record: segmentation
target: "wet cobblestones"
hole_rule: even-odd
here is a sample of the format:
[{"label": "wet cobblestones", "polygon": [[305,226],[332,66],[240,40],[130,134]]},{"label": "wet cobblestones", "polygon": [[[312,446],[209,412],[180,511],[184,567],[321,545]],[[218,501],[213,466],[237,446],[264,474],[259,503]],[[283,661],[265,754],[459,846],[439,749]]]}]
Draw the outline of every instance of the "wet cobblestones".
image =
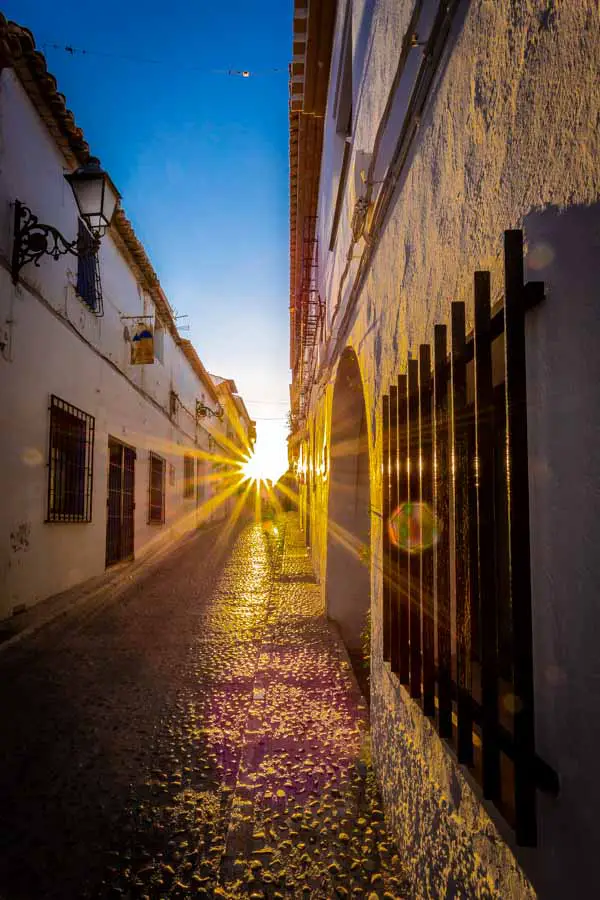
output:
[{"label": "wet cobblestones", "polygon": [[[5,900],[50,897],[210,898],[363,897],[372,900],[405,896],[406,887],[392,843],[388,839],[369,757],[367,710],[350,671],[348,660],[319,613],[319,586],[310,583],[311,570],[294,517],[290,516],[267,536],[259,526],[245,527],[220,566],[210,542],[195,541],[163,565],[150,584],[139,585],[115,607],[88,620],[83,614],[55,629],[46,629],[0,665],[2,715],[11,717],[10,737],[0,759],[0,785],[10,800],[1,835],[0,896]],[[6,691],[7,677],[14,677],[13,697]]]}]

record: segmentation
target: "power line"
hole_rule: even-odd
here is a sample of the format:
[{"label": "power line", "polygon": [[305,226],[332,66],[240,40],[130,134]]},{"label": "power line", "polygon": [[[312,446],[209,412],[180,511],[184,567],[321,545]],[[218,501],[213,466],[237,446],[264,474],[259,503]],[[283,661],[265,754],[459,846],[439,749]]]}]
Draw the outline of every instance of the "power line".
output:
[{"label": "power line", "polygon": [[149,58],[114,53],[77,47],[69,44],[64,45],[54,42],[39,42],[44,54],[48,48],[64,52],[72,56],[78,55],[95,56],[111,59],[125,61],[147,65],[167,65],[172,68],[185,69],[205,74],[217,74],[245,78],[283,73],[288,73],[288,66],[272,67],[260,70],[230,69],[208,69],[193,65],[174,65],[172,60]]}]

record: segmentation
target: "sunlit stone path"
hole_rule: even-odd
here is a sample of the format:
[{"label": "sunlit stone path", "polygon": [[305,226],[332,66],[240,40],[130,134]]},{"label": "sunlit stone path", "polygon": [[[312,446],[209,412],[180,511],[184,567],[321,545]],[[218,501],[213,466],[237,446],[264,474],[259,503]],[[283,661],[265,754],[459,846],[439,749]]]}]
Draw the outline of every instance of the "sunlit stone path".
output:
[{"label": "sunlit stone path", "polygon": [[383,814],[370,763],[367,709],[352,673],[347,655],[320,612],[320,587],[311,583],[311,571],[295,516],[287,517],[283,554],[275,563],[275,572],[260,649],[238,780],[222,866],[223,886],[237,889],[233,896],[270,897],[363,897],[371,899],[407,896],[396,853],[386,834]]},{"label": "sunlit stone path", "polygon": [[217,532],[196,535],[113,603],[81,608],[0,657],[0,709],[3,737],[0,752],[1,827],[0,838],[0,898],[231,897],[395,898],[412,896],[387,835],[369,759],[367,712],[344,651],[319,610],[319,588],[313,582],[295,517],[289,515],[267,533],[259,525],[246,526],[220,555]]}]

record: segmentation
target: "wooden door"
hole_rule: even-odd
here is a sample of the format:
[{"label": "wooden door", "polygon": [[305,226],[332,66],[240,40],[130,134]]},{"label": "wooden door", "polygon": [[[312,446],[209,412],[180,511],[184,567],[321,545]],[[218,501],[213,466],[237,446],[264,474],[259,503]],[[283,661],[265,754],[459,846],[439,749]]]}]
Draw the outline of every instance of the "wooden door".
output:
[{"label": "wooden door", "polygon": [[106,566],[132,558],[134,554],[134,515],[135,503],[134,499],[135,483],[135,450],[109,437],[109,455],[107,509]]}]

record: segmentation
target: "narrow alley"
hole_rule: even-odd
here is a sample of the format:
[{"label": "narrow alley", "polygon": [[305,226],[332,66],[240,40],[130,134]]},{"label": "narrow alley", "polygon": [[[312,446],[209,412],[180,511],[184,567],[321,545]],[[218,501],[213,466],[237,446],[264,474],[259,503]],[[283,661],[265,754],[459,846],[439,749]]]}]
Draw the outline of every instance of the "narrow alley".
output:
[{"label": "narrow alley", "polygon": [[243,525],[226,543],[218,528],[200,531],[119,595],[85,603],[0,653],[0,705],[3,730],[0,764],[3,827],[0,854],[0,897],[21,900],[28,898],[137,897],[347,897],[390,898],[410,896],[392,843],[387,841],[382,809],[370,764],[367,710],[344,649],[319,610],[318,593],[295,517],[291,513],[266,532],[261,525]]},{"label": "narrow alley", "polygon": [[0,14],[0,900],[338,900],[587,900],[597,879],[600,728],[600,553],[600,129],[598,0],[291,0],[147,3],[4,0]]}]

